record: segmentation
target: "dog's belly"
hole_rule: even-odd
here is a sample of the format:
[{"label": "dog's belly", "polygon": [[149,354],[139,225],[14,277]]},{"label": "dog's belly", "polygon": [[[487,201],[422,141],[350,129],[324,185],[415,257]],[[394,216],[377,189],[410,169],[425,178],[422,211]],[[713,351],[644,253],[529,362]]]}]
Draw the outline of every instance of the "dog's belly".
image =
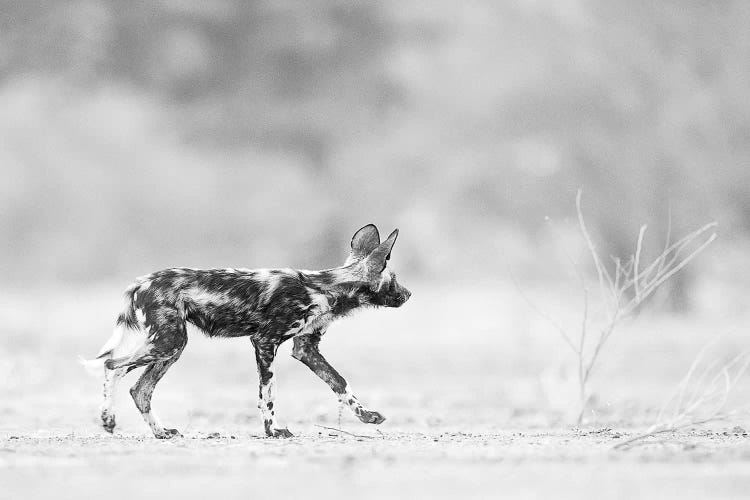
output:
[{"label": "dog's belly", "polygon": [[271,317],[266,317],[248,312],[247,310],[229,311],[210,306],[205,306],[198,310],[193,310],[186,317],[187,322],[195,326],[209,336],[214,337],[238,337],[249,336],[253,338],[278,338],[287,339],[297,336],[324,332],[335,316],[328,310],[322,310],[315,308],[303,316],[290,314]]},{"label": "dog's belly", "polygon": [[261,332],[262,324],[258,315],[251,310],[232,307],[225,304],[217,305],[212,304],[188,310],[186,321],[192,324],[211,337],[232,337],[255,336]]}]

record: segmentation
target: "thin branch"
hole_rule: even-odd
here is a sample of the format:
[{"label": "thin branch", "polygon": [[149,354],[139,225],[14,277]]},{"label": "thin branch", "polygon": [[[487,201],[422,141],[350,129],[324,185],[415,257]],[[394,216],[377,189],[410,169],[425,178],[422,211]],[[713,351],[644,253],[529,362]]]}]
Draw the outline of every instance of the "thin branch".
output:
[{"label": "thin branch", "polygon": [[[562,244],[561,248],[572,269],[577,275],[581,281],[583,286],[586,286],[585,277],[582,268],[578,262],[573,258],[566,245]],[[556,236],[561,242],[564,241],[562,236],[560,232],[557,227],[553,224],[553,220],[547,217],[547,224],[552,227],[556,234]]]},{"label": "thin branch", "polygon": [[685,393],[689,385],[690,380],[700,364],[708,348],[716,342],[716,339],[702,348],[691,365],[687,373],[682,379],[678,385],[674,395],[665,402],[657,416],[657,422],[661,421],[664,413],[669,405],[676,397],[675,412],[673,419],[677,417],[677,413],[683,404]]},{"label": "thin branch", "polygon": [[[579,189],[576,197],[576,206],[579,226],[595,265],[597,272],[601,290],[603,291],[611,288],[613,284],[611,277],[600,259],[586,226],[581,207],[582,189]],[[605,286],[605,278],[608,285],[609,286]]]},{"label": "thin branch", "polygon": [[[661,256],[665,258],[667,254],[667,250],[669,247],[672,234],[672,213],[671,200],[668,205],[668,222],[667,231],[664,248],[662,252]],[[661,265],[658,269],[658,272],[661,272],[662,268]]]},{"label": "thin branch", "polygon": [[[712,222],[687,235],[678,241],[672,244],[663,251],[660,257],[650,264],[641,274],[638,278],[645,280],[653,271],[656,276],[662,275],[663,268],[669,268],[677,259],[681,250],[704,233],[717,226],[717,222]],[[668,255],[672,255],[671,259],[668,264],[660,259]]]},{"label": "thin branch", "polygon": [[589,361],[585,374],[584,381],[587,382],[600,353],[602,348],[613,331],[616,324],[616,321],[613,320],[609,325],[606,330],[601,330],[600,336],[596,345],[595,346],[594,351]]},{"label": "thin branch", "polygon": [[360,438],[372,439],[376,438],[374,436],[364,435],[360,435],[349,432],[338,428],[313,424],[317,427],[329,430],[331,430],[335,431],[355,437]]},{"label": "thin branch", "polygon": [[578,358],[579,400],[580,398],[580,411],[578,417],[578,424],[580,425],[585,407],[586,395],[585,397],[586,381],[584,363],[584,350],[586,338],[588,330],[587,326],[588,318],[588,310],[589,306],[588,299],[588,289],[584,287],[584,307],[581,325],[581,331],[579,345],[577,354]]},{"label": "thin branch", "polygon": [[638,441],[654,436],[666,433],[677,431],[687,427],[701,425],[712,422],[717,421],[725,420],[729,418],[730,414],[723,414],[721,415],[717,415],[698,421],[689,422],[676,426],[644,433],[633,437],[614,446],[613,449],[622,449]]},{"label": "thin branch", "polygon": [[512,274],[510,274],[511,280],[519,294],[527,303],[531,309],[544,319],[557,330],[565,342],[571,349],[574,353],[578,352],[573,342],[567,333],[549,314],[537,307],[535,303],[525,294]]},{"label": "thin branch", "polygon": [[578,353],[582,355],[585,343],[587,333],[588,313],[589,306],[588,295],[588,289],[584,288],[584,297],[583,312],[581,324],[581,332]]},{"label": "thin branch", "polygon": [[640,258],[642,250],[643,241],[647,225],[642,225],[639,231],[636,248],[636,252],[634,258],[634,272],[633,270],[634,277],[633,282],[635,293],[636,298],[640,298],[639,287],[638,288],[639,281],[638,277],[639,275],[639,266]]},{"label": "thin branch", "polygon": [[674,267],[656,279],[644,289],[642,298],[639,300],[634,299],[623,308],[623,316],[628,314],[649,296],[663,283],[682,269],[694,258],[714,241],[717,237],[716,233],[713,233],[707,240],[682,260]]}]

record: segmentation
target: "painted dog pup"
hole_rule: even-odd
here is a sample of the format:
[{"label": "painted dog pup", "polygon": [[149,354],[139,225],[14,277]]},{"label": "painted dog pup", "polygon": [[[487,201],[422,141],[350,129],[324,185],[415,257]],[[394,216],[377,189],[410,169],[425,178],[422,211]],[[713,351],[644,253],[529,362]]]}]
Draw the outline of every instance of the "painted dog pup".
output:
[{"label": "painted dog pup", "polygon": [[370,306],[399,307],[409,299],[411,292],[399,284],[387,264],[398,233],[395,229],[382,244],[377,228],[370,223],[357,231],[351,241],[351,252],[342,267],[319,271],[284,269],[208,269],[170,268],[138,278],[125,292],[123,309],[117,320],[115,331],[93,360],[82,361],[87,367],[104,369],[104,401],[101,407],[101,419],[105,430],[111,433],[115,426],[113,395],[118,381],[131,370],[140,367],[146,368],[130,392],[137,407],[157,438],[166,439],[182,435],[175,429],[165,428],[151,409],[151,399],[155,387],[165,373],[179,358],[187,343],[187,323],[192,324],[209,337],[249,337],[254,347],[259,377],[259,409],[267,437],[291,437],[289,430],[278,425],[274,410],[275,388],[273,363],[279,345],[292,338],[294,343],[292,356],[306,365],[334,391],[341,402],[349,407],[362,422],[380,424],[386,419],[378,412],[367,409],[355,396],[345,380],[328,362],[319,351],[319,342],[331,322],[357,309]]}]

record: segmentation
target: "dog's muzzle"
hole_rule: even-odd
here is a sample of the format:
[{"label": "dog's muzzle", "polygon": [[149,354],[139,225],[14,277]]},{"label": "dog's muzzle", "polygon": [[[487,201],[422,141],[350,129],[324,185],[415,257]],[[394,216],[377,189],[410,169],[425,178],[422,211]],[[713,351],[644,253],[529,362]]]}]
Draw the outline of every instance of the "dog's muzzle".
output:
[{"label": "dog's muzzle", "polygon": [[394,303],[395,301],[394,307],[399,307],[406,303],[410,297],[411,293],[408,289],[402,288],[399,293],[395,297]]}]

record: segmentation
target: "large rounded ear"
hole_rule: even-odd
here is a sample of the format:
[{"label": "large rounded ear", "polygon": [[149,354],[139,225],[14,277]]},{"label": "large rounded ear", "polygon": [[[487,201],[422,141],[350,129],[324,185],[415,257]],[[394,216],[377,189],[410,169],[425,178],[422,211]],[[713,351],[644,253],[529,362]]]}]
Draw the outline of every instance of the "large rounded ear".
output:
[{"label": "large rounded ear", "polygon": [[390,257],[391,252],[399,233],[399,229],[395,229],[388,237],[388,238],[375,248],[367,257],[365,261],[368,270],[379,273],[385,268],[386,262]]},{"label": "large rounded ear", "polygon": [[360,260],[366,257],[376,249],[380,243],[380,238],[378,228],[373,224],[368,224],[357,231],[353,236],[351,242],[351,257],[355,260]]}]

